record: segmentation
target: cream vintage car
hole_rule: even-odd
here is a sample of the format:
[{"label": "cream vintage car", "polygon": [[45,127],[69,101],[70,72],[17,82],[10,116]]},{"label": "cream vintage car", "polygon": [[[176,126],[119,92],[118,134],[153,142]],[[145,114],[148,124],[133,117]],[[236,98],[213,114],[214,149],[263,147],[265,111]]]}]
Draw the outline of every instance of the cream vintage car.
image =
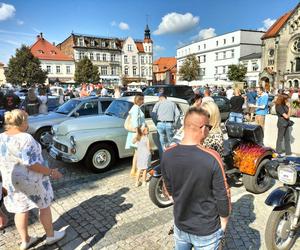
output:
[{"label": "cream vintage car", "polygon": [[[109,106],[104,115],[89,117],[84,117],[73,120],[66,121],[52,127],[53,141],[49,153],[55,159],[66,162],[73,163],[82,161],[86,167],[88,167],[95,172],[102,172],[107,170],[114,165],[116,159],[128,157],[133,155],[133,150],[129,150],[125,149],[125,145],[127,136],[127,132],[124,127],[124,123],[130,109],[133,105],[134,95],[127,97],[122,97],[115,100]],[[153,150],[157,150],[158,137],[155,125],[151,118],[151,113],[154,106],[158,100],[158,96],[145,96],[144,105],[141,107],[145,115],[146,120],[150,133],[150,140]],[[189,107],[187,100],[169,97],[168,99],[176,103],[181,113],[181,118],[185,114]]]}]

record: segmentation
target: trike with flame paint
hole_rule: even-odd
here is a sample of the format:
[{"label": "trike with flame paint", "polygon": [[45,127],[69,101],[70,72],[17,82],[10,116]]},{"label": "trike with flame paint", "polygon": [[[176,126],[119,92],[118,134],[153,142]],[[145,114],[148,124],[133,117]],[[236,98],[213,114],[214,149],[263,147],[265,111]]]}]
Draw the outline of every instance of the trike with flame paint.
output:
[{"label": "trike with flame paint", "polygon": [[[261,126],[257,125],[240,123],[227,122],[225,123],[228,139],[224,141],[224,163],[227,176],[234,177],[238,177],[242,176],[242,181],[247,191],[257,194],[263,193],[272,187],[272,179],[266,172],[265,165],[271,160],[274,150],[268,147],[263,146],[263,130]],[[152,167],[148,170],[152,177],[151,176],[149,187],[149,195],[154,204],[160,207],[165,207],[171,205],[171,203],[165,193],[161,172],[158,160],[152,164]],[[174,143],[178,143],[178,138],[174,140]]]}]

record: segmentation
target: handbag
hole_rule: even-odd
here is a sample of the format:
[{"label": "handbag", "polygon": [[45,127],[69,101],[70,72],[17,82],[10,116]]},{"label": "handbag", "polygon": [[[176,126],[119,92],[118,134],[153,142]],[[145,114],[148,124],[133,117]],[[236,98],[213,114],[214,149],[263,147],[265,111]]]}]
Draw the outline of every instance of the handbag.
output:
[{"label": "handbag", "polygon": [[290,127],[294,125],[294,121],[290,120],[288,120],[288,126]]},{"label": "handbag", "polygon": [[131,132],[135,132],[135,130],[132,126],[131,116],[129,113],[124,123],[124,127],[127,131]]}]

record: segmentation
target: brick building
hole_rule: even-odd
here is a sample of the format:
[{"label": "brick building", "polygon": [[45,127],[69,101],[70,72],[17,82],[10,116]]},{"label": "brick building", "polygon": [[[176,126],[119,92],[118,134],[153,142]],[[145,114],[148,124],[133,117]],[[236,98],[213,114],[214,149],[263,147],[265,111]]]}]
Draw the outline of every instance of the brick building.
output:
[{"label": "brick building", "polygon": [[177,63],[177,62],[176,58],[172,57],[161,57],[153,63],[153,83],[156,84],[176,84]]}]

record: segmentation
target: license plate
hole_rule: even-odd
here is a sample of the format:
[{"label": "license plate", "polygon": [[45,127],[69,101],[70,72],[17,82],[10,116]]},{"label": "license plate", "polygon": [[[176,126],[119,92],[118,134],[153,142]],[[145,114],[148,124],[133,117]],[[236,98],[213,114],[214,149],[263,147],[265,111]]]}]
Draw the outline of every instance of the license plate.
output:
[{"label": "license plate", "polygon": [[52,158],[57,159],[57,156],[51,149],[49,153]]}]

